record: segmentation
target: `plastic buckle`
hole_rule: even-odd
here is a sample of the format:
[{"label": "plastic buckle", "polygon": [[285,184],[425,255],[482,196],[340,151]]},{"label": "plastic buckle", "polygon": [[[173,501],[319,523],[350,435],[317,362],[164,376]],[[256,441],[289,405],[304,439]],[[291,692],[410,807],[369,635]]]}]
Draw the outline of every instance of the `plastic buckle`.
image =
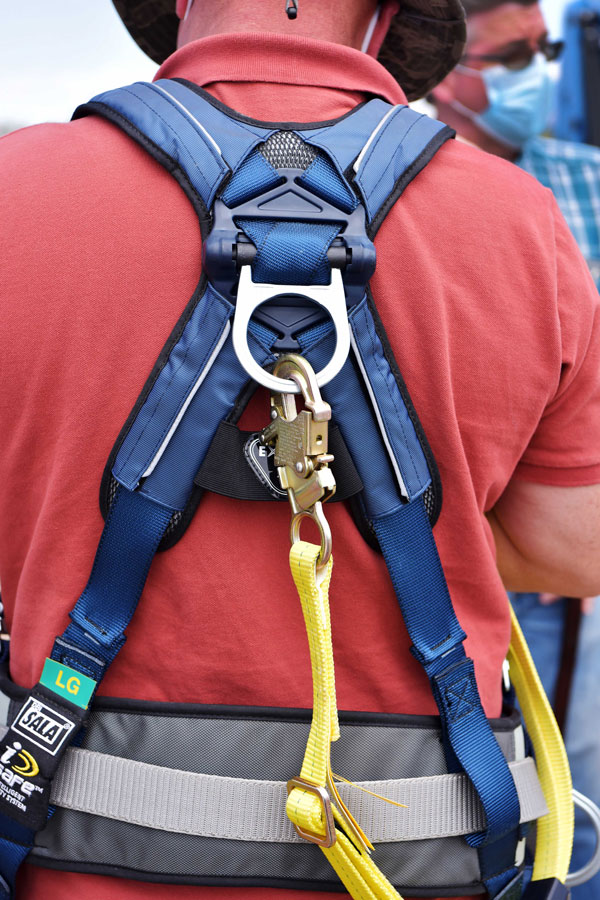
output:
[{"label": "plastic buckle", "polygon": [[337,839],[335,831],[335,825],[330,797],[326,788],[319,786],[305,780],[298,776],[291,779],[287,782],[287,790],[288,796],[296,787],[308,791],[318,797],[322,804],[325,824],[325,835],[321,835],[313,832],[307,831],[294,823],[292,823],[295,830],[300,837],[307,841],[322,847],[328,848],[334,845]]},{"label": "plastic buckle", "polygon": [[[257,197],[230,207],[217,197],[212,211],[213,219],[212,229],[202,244],[203,269],[214,288],[230,302],[235,303],[238,273],[246,265],[253,261],[256,250],[236,223],[240,219],[288,221],[310,223],[334,222],[340,224],[340,235],[333,243],[327,255],[333,267],[343,268],[343,279],[348,308],[362,301],[366,286],[375,269],[376,257],[375,246],[366,233],[366,217],[364,207],[360,204],[351,212],[347,213],[308,190],[301,182],[304,171],[299,169],[280,169],[281,183]],[[293,286],[287,285],[284,293],[290,295],[296,293]]]}]

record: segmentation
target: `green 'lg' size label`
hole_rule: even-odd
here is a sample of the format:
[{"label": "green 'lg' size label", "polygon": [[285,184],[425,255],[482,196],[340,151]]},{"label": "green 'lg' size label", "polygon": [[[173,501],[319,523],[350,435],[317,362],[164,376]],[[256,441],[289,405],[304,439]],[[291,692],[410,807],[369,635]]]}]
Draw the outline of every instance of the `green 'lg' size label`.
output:
[{"label": "green 'lg' size label", "polygon": [[55,693],[86,710],[97,683],[92,679],[63,664],[47,658],[41,676],[40,683]]}]

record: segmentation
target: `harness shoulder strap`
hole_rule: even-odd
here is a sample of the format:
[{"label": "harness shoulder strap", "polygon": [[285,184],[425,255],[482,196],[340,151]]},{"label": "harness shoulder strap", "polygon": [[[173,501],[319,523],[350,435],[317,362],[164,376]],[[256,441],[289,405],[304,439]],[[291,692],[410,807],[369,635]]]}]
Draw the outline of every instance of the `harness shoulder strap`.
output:
[{"label": "harness shoulder strap", "polygon": [[88,103],[77,108],[72,118],[76,119],[91,114],[97,114],[115,123],[160,162],[179,181],[201,218],[205,218],[217,191],[226,176],[235,169],[252,148],[269,136],[269,129],[247,126],[227,117],[203,95],[197,93],[176,81],[162,79],[151,84],[141,82],[99,94]]},{"label": "harness shoulder strap", "polygon": [[313,137],[307,132],[302,133],[308,142],[322,148],[336,161],[339,173],[343,175],[350,170],[353,182],[358,189],[364,204],[370,238],[374,236],[389,210],[407,186],[430,161],[445,142],[454,137],[455,132],[444,124],[403,105],[393,106],[376,100],[369,104],[371,130],[365,143],[363,134],[357,135],[353,127],[355,117],[341,122]]}]

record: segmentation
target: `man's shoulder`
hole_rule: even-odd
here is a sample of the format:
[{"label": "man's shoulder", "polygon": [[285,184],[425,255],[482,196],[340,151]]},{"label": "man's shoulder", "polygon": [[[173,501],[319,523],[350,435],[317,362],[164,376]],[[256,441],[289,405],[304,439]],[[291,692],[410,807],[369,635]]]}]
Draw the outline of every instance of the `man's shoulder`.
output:
[{"label": "man's shoulder", "polygon": [[475,227],[482,225],[488,231],[491,226],[507,231],[514,229],[515,225],[522,229],[544,229],[544,221],[551,228],[553,198],[551,193],[535,178],[511,162],[485,152],[473,145],[457,140],[449,140],[440,149],[431,161],[417,176],[391,214],[401,215],[402,205],[414,203],[422,208],[433,206],[450,227],[469,221]]},{"label": "man's shoulder", "polygon": [[[137,236],[138,243],[143,242],[151,221],[157,229],[155,209],[169,210],[167,216],[185,216],[189,204],[175,180],[141,147],[113,124],[95,115],[67,123],[37,125],[6,135],[0,141],[0,239],[19,247],[20,267],[43,266],[49,273],[59,259],[59,248],[68,247],[70,257],[81,256],[82,248],[88,246],[93,235],[117,242]],[[190,205],[188,217],[195,222],[196,218]],[[94,264],[101,265],[97,255]]]},{"label": "man's shoulder", "polygon": [[75,199],[74,192],[78,194],[77,200],[85,200],[86,185],[89,186],[89,201],[93,201],[94,190],[100,184],[108,183],[135,157],[142,159],[148,156],[118,129],[98,117],[90,117],[67,123],[47,123],[23,128],[5,135],[0,140],[0,190],[5,201],[2,205],[5,215],[10,215],[8,199],[20,206],[36,198],[43,205],[45,200],[64,202]]},{"label": "man's shoulder", "polygon": [[[451,167],[457,186],[469,181],[477,189],[480,185],[493,184],[500,190],[518,194],[523,191],[539,196],[544,190],[537,181],[513,162],[489,153],[466,141],[456,139],[445,144],[443,150],[445,151],[443,159],[447,166]],[[441,170],[438,174],[443,178]]]},{"label": "man's shoulder", "polygon": [[[483,202],[489,194],[485,187],[491,183],[497,184],[501,190],[518,193],[523,190],[539,194],[540,187],[536,180],[531,178],[518,168],[515,163],[484,151],[475,144],[458,134],[455,139],[446,141],[437,156],[439,162],[429,171],[432,177],[438,176],[440,180],[447,179],[450,170],[458,190],[472,183],[476,191],[484,190],[480,195]],[[410,103],[411,108],[415,111],[437,121],[437,111],[435,105],[423,99]],[[445,173],[440,166],[441,160],[447,168]]]},{"label": "man's shoulder", "polygon": [[0,176],[6,179],[12,177],[17,170],[28,168],[30,176],[35,177],[38,169],[43,167],[46,162],[50,164],[62,163],[65,169],[83,153],[93,151],[94,143],[89,141],[91,136],[97,137],[97,119],[89,118],[78,122],[58,123],[44,123],[22,128],[6,134],[0,138],[0,160],[2,164]]}]

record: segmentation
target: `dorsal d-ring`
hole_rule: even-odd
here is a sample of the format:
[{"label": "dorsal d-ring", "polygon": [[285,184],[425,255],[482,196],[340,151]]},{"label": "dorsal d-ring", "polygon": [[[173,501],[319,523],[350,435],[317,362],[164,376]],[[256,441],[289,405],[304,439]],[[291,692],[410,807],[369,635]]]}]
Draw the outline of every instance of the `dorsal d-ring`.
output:
[{"label": "dorsal d-ring", "polygon": [[329,313],[333,322],[336,336],[336,345],[332,358],[316,376],[318,386],[322,387],[337,375],[347,359],[350,346],[350,332],[344,286],[340,269],[331,268],[331,281],[329,285],[285,285],[258,283],[252,280],[250,264],[241,267],[232,334],[233,345],[239,361],[247,373],[257,382],[273,392],[284,393],[300,393],[300,388],[294,381],[277,377],[263,369],[254,359],[248,345],[248,327],[252,314],[262,303],[281,295],[294,295],[309,299],[321,306]]}]

